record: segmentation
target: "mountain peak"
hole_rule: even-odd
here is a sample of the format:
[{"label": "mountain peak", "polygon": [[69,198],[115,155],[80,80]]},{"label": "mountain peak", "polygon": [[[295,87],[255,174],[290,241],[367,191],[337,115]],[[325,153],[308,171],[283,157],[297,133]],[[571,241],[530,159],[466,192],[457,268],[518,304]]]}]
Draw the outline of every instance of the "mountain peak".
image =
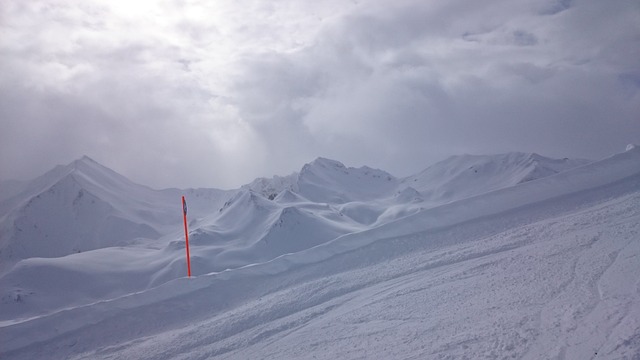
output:
[{"label": "mountain peak", "polygon": [[384,197],[392,194],[397,185],[397,179],[393,176],[386,172],[364,166],[359,168],[347,167],[338,161],[320,157],[303,167],[298,178],[298,189],[300,194],[310,200],[318,202],[335,203],[343,203],[351,201],[361,201]]},{"label": "mountain peak", "polygon": [[74,171],[90,170],[90,169],[94,170],[103,171],[113,171],[86,155],[83,155],[82,157],[75,160],[68,164],[67,167],[69,170]]},{"label": "mountain peak", "polygon": [[336,160],[334,160],[322,157],[319,157],[307,164],[303,167],[303,169],[306,167],[315,166],[324,168],[328,168],[345,169],[346,167],[344,164]]},{"label": "mountain peak", "polygon": [[82,157],[74,161],[76,162],[93,163],[98,163],[87,155],[83,155]]},{"label": "mountain peak", "polygon": [[63,177],[70,175],[74,175],[84,186],[93,187],[97,186],[106,188],[119,191],[127,188],[136,187],[141,187],[146,188],[146,186],[136,184],[124,176],[113,170],[105,166],[88,156],[85,155],[80,158],[64,166],[64,173]]},{"label": "mountain peak", "polygon": [[273,200],[278,194],[284,190],[290,190],[295,191],[297,188],[297,179],[298,175],[296,172],[286,176],[280,176],[276,175],[271,178],[257,178],[250,183],[242,186],[241,189],[254,191],[271,200]]}]

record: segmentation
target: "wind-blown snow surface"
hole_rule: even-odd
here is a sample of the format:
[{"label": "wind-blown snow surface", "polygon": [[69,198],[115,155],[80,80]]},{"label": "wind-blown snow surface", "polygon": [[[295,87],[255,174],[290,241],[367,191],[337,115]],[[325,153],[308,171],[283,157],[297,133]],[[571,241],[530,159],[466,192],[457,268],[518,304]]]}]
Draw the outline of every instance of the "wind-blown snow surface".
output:
[{"label": "wind-blown snow surface", "polygon": [[[290,358],[326,359],[345,358],[409,358],[640,359],[640,178],[640,149],[632,148],[623,154],[558,173],[524,172],[507,167],[471,165],[475,171],[464,176],[492,171],[494,176],[483,176],[475,192],[422,174],[399,180],[379,170],[349,168],[322,158],[287,179],[272,202],[249,187],[230,194],[224,206],[193,221],[195,265],[207,268],[213,258],[249,265],[187,279],[165,274],[147,263],[173,264],[180,249],[176,233],[163,235],[157,249],[142,245],[99,249],[54,259],[27,259],[19,262],[0,280],[3,293],[10,286],[14,292],[3,297],[0,342],[1,357],[18,359],[51,358],[123,359]],[[28,281],[43,263],[51,273],[63,268],[80,277],[71,279],[72,285],[52,280],[41,293],[30,295],[20,281]],[[70,298],[47,307],[57,286],[82,293],[83,301],[75,303]],[[116,290],[126,273],[143,279],[139,285],[126,281],[129,291]],[[348,191],[361,178],[368,187]],[[99,265],[95,254],[107,255]],[[508,175],[501,188],[492,188]],[[470,167],[464,163],[450,173]],[[114,298],[135,289],[142,291]]]}]

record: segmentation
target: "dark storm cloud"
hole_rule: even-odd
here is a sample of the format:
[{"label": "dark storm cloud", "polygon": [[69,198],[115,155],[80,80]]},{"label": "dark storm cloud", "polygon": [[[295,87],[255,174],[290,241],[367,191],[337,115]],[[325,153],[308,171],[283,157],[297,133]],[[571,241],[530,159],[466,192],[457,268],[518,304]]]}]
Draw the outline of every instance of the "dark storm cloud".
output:
[{"label": "dark storm cloud", "polygon": [[370,165],[404,175],[452,154],[533,151],[553,156],[600,158],[624,149],[625,143],[640,142],[640,95],[638,83],[640,48],[640,10],[633,2],[585,0],[512,1],[411,1],[316,2],[284,1],[276,3],[248,0],[232,2],[156,1],[95,3],[87,1],[11,1],[0,4],[0,69],[0,158],[1,178],[36,176],[58,163],[68,162],[85,154],[142,183],[154,186],[238,186],[258,176],[289,173],[317,156],[333,157],[350,165]]}]

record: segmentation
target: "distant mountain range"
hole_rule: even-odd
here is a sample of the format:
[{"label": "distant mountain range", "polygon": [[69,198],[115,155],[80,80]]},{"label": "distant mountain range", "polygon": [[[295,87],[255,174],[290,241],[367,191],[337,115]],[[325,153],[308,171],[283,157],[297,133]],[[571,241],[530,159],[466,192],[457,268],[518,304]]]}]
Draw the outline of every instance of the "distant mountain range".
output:
[{"label": "distant mountain range", "polygon": [[[236,190],[202,189],[175,189],[155,190],[135,183],[85,156],[67,165],[60,165],[32,181],[4,183],[0,208],[0,234],[1,284],[18,282],[36,292],[42,291],[40,283],[44,273],[57,274],[54,269],[65,267],[65,277],[88,276],[85,271],[95,265],[90,257],[79,256],[87,252],[97,256],[122,249],[135,249],[141,258],[154,259],[127,272],[124,268],[107,269],[114,282],[131,284],[106,290],[102,289],[91,295],[98,298],[106,293],[116,294],[156,285],[180,276],[184,273],[182,224],[180,198],[186,196],[189,210],[191,249],[194,275],[226,270],[268,261],[284,254],[302,251],[346,235],[372,229],[436,206],[542,178],[590,163],[586,160],[552,159],[528,152],[482,156],[454,156],[406,178],[398,178],[384,171],[367,167],[353,168],[334,160],[319,158],[303,166],[300,171],[289,175],[258,179]],[[131,271],[143,273],[142,278],[132,284],[122,279],[131,275]],[[71,255],[75,266],[67,265]],[[60,304],[68,300],[63,295]]]},{"label": "distant mountain range", "polygon": [[[1,229],[0,254],[4,264],[3,269],[19,260],[34,257],[58,257],[80,252],[114,246],[130,245],[142,239],[155,240],[179,228],[181,218],[176,215],[176,204],[182,194],[186,194],[192,215],[200,219],[193,228],[197,242],[209,236],[214,243],[228,247],[234,243],[246,249],[241,253],[252,252],[246,246],[255,246],[268,238],[276,225],[286,228],[298,223],[318,223],[309,244],[315,244],[366,226],[377,225],[424,208],[541,178],[589,163],[585,160],[555,160],[535,154],[510,153],[490,156],[454,156],[407,178],[397,178],[384,171],[367,167],[350,168],[337,161],[321,158],[303,166],[302,171],[283,177],[259,178],[237,190],[199,189],[180,190],[176,189],[156,190],[132,182],[123,176],[103,166],[86,156],[67,165],[57,167],[30,182],[7,182],[0,206]],[[261,253],[260,259],[281,254],[279,250],[271,248]],[[238,266],[257,259],[238,259],[228,265]],[[215,269],[227,266],[223,260]],[[284,244],[291,242],[279,237]],[[305,247],[298,244],[292,248]]]}]

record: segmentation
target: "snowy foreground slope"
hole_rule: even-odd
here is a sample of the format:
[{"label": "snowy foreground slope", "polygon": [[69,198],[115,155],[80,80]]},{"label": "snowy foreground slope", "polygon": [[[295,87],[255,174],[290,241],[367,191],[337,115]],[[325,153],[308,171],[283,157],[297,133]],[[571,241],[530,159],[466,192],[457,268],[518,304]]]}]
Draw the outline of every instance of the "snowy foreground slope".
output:
[{"label": "snowy foreground slope", "polygon": [[[14,292],[21,280],[35,282],[34,294],[18,301],[1,302],[0,355],[3,359],[66,358],[107,359],[197,359],[219,358],[310,359],[362,358],[473,359],[640,359],[640,149],[636,148],[598,162],[541,174],[539,165],[526,172],[496,167],[494,159],[485,167],[463,164],[449,172],[450,180],[435,179],[430,171],[405,179],[396,179],[379,170],[347,168],[321,158],[299,173],[277,182],[257,181],[270,195],[251,188],[235,192],[220,209],[194,220],[196,265],[204,267],[218,254],[220,260],[251,264],[229,270],[204,273],[190,279],[167,276],[153,284],[153,280],[179,253],[179,236],[156,226],[160,235],[155,249],[146,241],[126,247],[108,247],[52,259],[32,258],[19,261],[0,281]],[[75,276],[70,284],[57,280],[46,289],[36,282],[41,266],[54,273],[62,269]],[[85,299],[79,303],[54,294],[56,287],[77,291]],[[478,173],[489,173],[472,195],[465,186]],[[365,179],[369,187],[350,192],[356,178]],[[263,257],[275,241],[276,248],[294,251]],[[144,278],[139,285],[122,280],[127,273]],[[119,282],[138,292],[118,295]],[[306,240],[298,249],[277,241]],[[224,213],[247,214],[247,222]],[[88,301],[87,288],[94,290],[94,302]],[[46,300],[57,299],[58,305],[47,307]],[[109,293],[100,290],[102,279]],[[305,242],[319,232],[324,235]]]}]

